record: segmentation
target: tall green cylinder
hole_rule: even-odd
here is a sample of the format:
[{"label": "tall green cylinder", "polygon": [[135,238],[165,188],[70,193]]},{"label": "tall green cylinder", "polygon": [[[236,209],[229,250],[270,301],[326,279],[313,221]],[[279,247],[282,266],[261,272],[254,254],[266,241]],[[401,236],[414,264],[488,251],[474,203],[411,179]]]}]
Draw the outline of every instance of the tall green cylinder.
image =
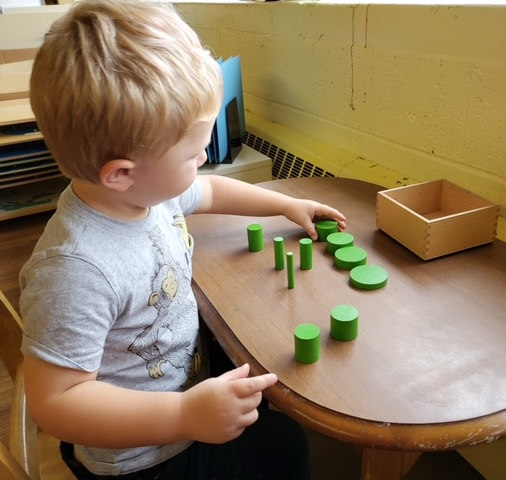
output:
[{"label": "tall green cylinder", "polygon": [[274,237],[274,242],[275,267],[276,270],[283,270],[285,266],[285,243],[283,237]]},{"label": "tall green cylinder", "polygon": [[295,288],[295,267],[294,256],[293,252],[289,252],[286,254],[287,266],[287,276],[288,288],[291,289]]},{"label": "tall green cylinder", "polygon": [[312,239],[308,238],[304,238],[299,241],[300,251],[300,270],[308,270],[312,269],[313,265],[313,243]]}]

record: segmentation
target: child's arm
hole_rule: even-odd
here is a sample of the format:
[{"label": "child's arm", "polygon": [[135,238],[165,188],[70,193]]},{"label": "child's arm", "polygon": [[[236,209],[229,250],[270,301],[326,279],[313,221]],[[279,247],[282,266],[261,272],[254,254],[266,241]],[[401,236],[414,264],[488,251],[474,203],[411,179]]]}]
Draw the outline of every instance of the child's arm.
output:
[{"label": "child's arm", "polygon": [[268,216],[283,215],[303,228],[314,241],[318,238],[314,222],[319,219],[329,219],[337,221],[341,230],[346,228],[345,217],[341,212],[329,206],[308,199],[298,199],[253,185],[226,177],[210,175],[198,176],[197,180],[201,183],[204,193],[204,198],[196,213],[216,213],[263,217]]},{"label": "child's arm", "polygon": [[256,409],[261,399],[261,392],[275,383],[277,379],[274,373],[248,378],[249,366],[244,365],[217,378],[208,379],[183,393],[167,392],[147,392],[130,390],[110,385],[96,380],[96,374],[59,367],[27,355],[24,364],[24,372],[28,404],[31,412],[39,427],[61,440],[88,446],[107,448],[124,448],[163,444],[184,440],[197,440],[209,443],[224,443],[240,435],[245,428],[256,421],[258,414]]}]

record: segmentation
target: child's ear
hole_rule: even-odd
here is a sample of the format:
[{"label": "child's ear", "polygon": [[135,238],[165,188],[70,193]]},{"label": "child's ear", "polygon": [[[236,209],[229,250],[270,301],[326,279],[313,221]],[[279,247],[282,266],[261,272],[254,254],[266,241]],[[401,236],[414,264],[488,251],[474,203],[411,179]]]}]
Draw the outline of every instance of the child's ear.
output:
[{"label": "child's ear", "polygon": [[100,172],[100,178],[101,184],[116,191],[123,192],[127,190],[134,182],[132,173],[135,166],[134,162],[126,159],[116,159],[110,161],[103,165]]}]

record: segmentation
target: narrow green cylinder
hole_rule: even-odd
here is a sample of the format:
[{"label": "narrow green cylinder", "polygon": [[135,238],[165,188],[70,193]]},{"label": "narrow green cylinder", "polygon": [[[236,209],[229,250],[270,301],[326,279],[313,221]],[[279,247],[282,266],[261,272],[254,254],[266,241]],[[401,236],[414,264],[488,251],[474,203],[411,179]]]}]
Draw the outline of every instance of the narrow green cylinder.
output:
[{"label": "narrow green cylinder", "polygon": [[283,237],[275,237],[274,240],[275,267],[276,270],[283,270],[285,267],[285,243]]},{"label": "narrow green cylinder", "polygon": [[293,252],[289,252],[286,254],[287,266],[287,270],[288,288],[291,289],[295,288],[295,267],[294,256]]},{"label": "narrow green cylinder", "polygon": [[313,243],[312,239],[308,238],[304,238],[299,241],[300,249],[300,266],[301,270],[308,270],[312,269],[313,265]]}]

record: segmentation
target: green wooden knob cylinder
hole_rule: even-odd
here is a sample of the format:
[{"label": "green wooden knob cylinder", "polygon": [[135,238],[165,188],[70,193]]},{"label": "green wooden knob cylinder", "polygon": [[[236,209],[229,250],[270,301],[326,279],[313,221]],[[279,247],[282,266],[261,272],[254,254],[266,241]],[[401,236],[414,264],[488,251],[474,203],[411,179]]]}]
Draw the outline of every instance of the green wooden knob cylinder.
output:
[{"label": "green wooden knob cylinder", "polygon": [[283,237],[275,237],[274,240],[275,267],[276,270],[283,270],[285,266],[285,243]]},{"label": "green wooden knob cylinder", "polygon": [[301,270],[308,270],[312,269],[313,265],[313,243],[312,239],[308,238],[304,238],[299,241],[300,249],[300,266]]},{"label": "green wooden knob cylinder", "polygon": [[354,236],[346,232],[336,232],[331,234],[327,236],[327,251],[333,255],[337,249],[345,247],[354,246]]},{"label": "green wooden knob cylinder", "polygon": [[350,272],[350,283],[357,288],[364,290],[375,290],[383,288],[387,283],[388,279],[388,275],[387,271],[380,267],[375,265],[361,265],[353,268]]},{"label": "green wooden knob cylinder", "polygon": [[339,230],[337,221],[327,220],[316,221],[315,225],[318,235],[318,241],[326,241],[329,234],[338,232]]},{"label": "green wooden knob cylinder", "polygon": [[287,274],[288,288],[290,289],[294,289],[295,287],[295,267],[294,256],[293,252],[287,252],[286,254],[287,268]]},{"label": "green wooden knob cylinder", "polygon": [[367,253],[364,249],[354,246],[349,247],[345,247],[337,249],[334,254],[335,258],[335,263],[337,267],[346,270],[350,270],[357,266],[361,265],[365,265],[367,261]]},{"label": "green wooden knob cylinder", "polygon": [[297,361],[307,364],[313,363],[320,359],[320,330],[316,325],[308,323],[299,325],[295,329],[294,335],[295,347],[295,357]]},{"label": "green wooden knob cylinder", "polygon": [[249,251],[254,252],[258,252],[264,250],[264,242],[263,229],[260,224],[252,224],[247,227],[248,239]]},{"label": "green wooden knob cylinder", "polygon": [[358,329],[359,313],[357,309],[350,305],[338,305],[331,310],[330,321],[331,323],[330,328],[332,337],[337,340],[344,341],[349,341],[355,339],[358,335]]}]

